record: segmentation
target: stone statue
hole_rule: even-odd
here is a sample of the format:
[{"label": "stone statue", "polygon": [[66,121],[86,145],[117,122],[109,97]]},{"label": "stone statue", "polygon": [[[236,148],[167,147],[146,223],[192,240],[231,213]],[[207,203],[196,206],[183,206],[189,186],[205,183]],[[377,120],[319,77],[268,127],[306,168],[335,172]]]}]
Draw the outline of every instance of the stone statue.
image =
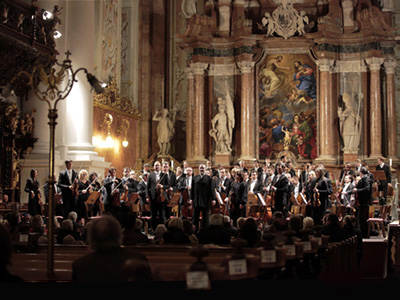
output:
[{"label": "stone statue", "polygon": [[[344,145],[343,150],[346,153],[357,153],[359,147],[361,127],[361,120],[359,112],[360,106],[355,99],[351,97],[348,93],[344,92],[342,96],[345,108],[338,107],[338,115],[340,123],[340,133],[342,137]],[[362,95],[360,92],[359,97],[360,103],[362,99]]]},{"label": "stone statue", "polygon": [[170,151],[171,141],[174,134],[174,123],[172,119],[170,119],[168,109],[165,108],[160,111],[159,109],[153,116],[153,121],[157,121],[159,122],[157,128],[157,134],[158,142],[160,150],[159,149],[158,155],[169,155]]},{"label": "stone statue", "polygon": [[208,133],[214,138],[216,145],[216,150],[215,152],[220,154],[224,153],[228,153],[232,151],[231,144],[232,143],[233,129],[235,125],[234,114],[233,102],[229,95],[229,91],[227,91],[227,96],[225,100],[221,97],[217,98],[218,112],[211,121],[212,128]]}]

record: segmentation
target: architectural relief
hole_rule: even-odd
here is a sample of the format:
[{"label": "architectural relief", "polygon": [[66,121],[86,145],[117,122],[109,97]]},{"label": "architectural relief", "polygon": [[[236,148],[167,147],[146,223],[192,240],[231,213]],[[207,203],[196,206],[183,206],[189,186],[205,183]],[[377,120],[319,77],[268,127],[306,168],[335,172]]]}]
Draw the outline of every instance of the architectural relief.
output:
[{"label": "architectural relief", "polygon": [[269,12],[265,12],[264,16],[262,20],[262,25],[267,27],[267,32],[266,36],[273,36],[275,32],[276,35],[282,36],[285,40],[292,36],[294,36],[296,33],[301,36],[305,33],[305,24],[308,24],[309,20],[304,10],[299,12],[293,7],[293,3],[286,1],[284,1],[278,5],[278,6],[271,15]]}]

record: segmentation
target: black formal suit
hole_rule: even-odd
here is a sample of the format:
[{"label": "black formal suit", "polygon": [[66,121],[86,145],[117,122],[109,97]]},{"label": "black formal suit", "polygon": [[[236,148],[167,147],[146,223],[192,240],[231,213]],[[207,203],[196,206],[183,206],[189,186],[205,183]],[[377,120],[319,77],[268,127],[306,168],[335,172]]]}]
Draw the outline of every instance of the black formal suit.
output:
[{"label": "black formal suit", "polygon": [[[330,179],[324,176],[317,178],[315,178],[315,188],[318,190],[319,196],[320,205],[318,207],[316,200],[317,199],[314,199],[313,213],[314,220],[316,224],[321,224],[324,215],[328,206],[329,201],[329,197],[333,192],[332,185]],[[314,195],[314,197],[317,197],[317,195]]]},{"label": "black formal suit", "polygon": [[202,215],[202,227],[208,226],[209,222],[209,215],[213,200],[217,201],[216,200],[215,187],[215,183],[211,176],[205,175],[196,175],[193,179],[191,196],[193,203],[194,212],[193,221],[197,231],[199,231],[200,211]]},{"label": "black formal suit", "polygon": [[371,200],[371,189],[372,185],[371,182],[371,178],[369,174],[365,174],[358,182],[356,186],[356,197],[358,205],[356,215],[359,225],[361,231],[364,238],[367,237],[368,228],[367,221],[369,214],[369,207]]},{"label": "black formal suit", "polygon": [[164,224],[166,219],[165,210],[166,212],[166,201],[161,201],[161,190],[156,188],[158,183],[163,186],[164,196],[165,198],[165,191],[169,189],[170,187],[168,178],[168,174],[159,171],[158,175],[156,171],[155,171],[148,175],[146,190],[146,198],[150,199],[151,217],[151,225],[154,231],[158,224]]},{"label": "black formal suit", "polygon": [[387,193],[388,187],[388,183],[391,183],[391,173],[390,166],[386,164],[381,164],[383,165],[378,165],[376,166],[376,170],[383,170],[385,174],[385,178],[380,178],[379,181],[380,182],[378,185],[378,191],[381,191],[383,194],[381,198],[379,200],[379,204],[383,205],[386,204]]},{"label": "black formal suit", "polygon": [[71,180],[69,176],[67,169],[59,173],[58,187],[60,188],[62,197],[63,205],[63,211],[64,217],[67,217],[70,212],[72,211],[76,211],[77,197],[73,195],[72,191],[69,187],[73,184],[74,180],[78,178],[78,174],[75,170],[71,170]]},{"label": "black formal suit", "polygon": [[[234,181],[231,186],[230,193],[230,217],[233,221],[233,225],[236,226],[237,219],[240,217],[246,217],[246,206],[248,198],[248,186],[247,182],[238,182]],[[242,208],[240,207],[242,204]]]},{"label": "black formal suit", "polygon": [[286,215],[287,213],[288,206],[289,186],[289,182],[288,177],[284,174],[277,174],[272,180],[272,186],[275,187],[274,196],[274,211],[280,211]]}]

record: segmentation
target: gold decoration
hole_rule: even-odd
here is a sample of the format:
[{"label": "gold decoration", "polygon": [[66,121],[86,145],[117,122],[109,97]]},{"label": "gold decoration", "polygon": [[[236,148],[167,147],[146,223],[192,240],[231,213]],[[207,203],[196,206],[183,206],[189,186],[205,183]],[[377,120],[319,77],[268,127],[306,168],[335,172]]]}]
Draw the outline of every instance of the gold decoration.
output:
[{"label": "gold decoration", "polygon": [[132,100],[126,97],[121,95],[118,90],[115,78],[111,78],[109,83],[102,94],[94,94],[93,100],[95,105],[99,106],[103,105],[115,110],[125,113],[133,115],[140,118],[140,113],[137,107],[133,105]]}]

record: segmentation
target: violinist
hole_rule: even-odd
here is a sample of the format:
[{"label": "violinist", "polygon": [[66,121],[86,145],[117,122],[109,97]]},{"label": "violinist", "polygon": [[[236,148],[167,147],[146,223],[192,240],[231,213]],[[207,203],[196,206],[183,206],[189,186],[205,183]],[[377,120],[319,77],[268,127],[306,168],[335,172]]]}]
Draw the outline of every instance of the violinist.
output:
[{"label": "violinist", "polygon": [[325,176],[326,172],[322,167],[318,167],[315,171],[316,176],[315,180],[314,193],[313,214],[314,220],[316,224],[321,224],[327,208],[328,206],[329,196],[333,193],[332,184],[330,180]]},{"label": "violinist", "polygon": [[64,218],[67,218],[69,213],[76,210],[76,198],[73,194],[74,183],[77,178],[77,172],[73,168],[73,160],[66,160],[65,163],[66,169],[60,172],[59,177],[58,186],[61,190],[62,199],[63,205],[63,214]]},{"label": "violinist", "polygon": [[129,176],[125,181],[126,188],[128,189],[128,195],[127,193],[128,198],[128,200],[132,193],[136,193],[138,189],[138,186],[139,182],[137,179],[137,175],[135,171],[130,171],[129,174]]},{"label": "violinist", "polygon": [[86,208],[85,203],[87,200],[89,196],[91,189],[91,183],[88,179],[88,173],[86,170],[82,170],[79,172],[78,179],[78,192],[77,207],[76,212],[78,216],[78,220],[80,220],[84,217],[86,216]]},{"label": "violinist", "polygon": [[248,198],[248,189],[247,184],[244,180],[244,176],[242,171],[236,171],[230,190],[229,200],[230,202],[229,206],[230,210],[230,217],[232,221],[234,226],[237,226],[237,220],[241,217],[246,217],[246,206]]},{"label": "violinist", "polygon": [[162,172],[161,168],[161,164],[158,160],[154,164],[154,172],[150,173],[147,179],[146,194],[146,202],[150,204],[151,214],[151,226],[154,232],[158,224],[164,224],[166,219],[165,212],[166,203],[165,199],[164,188],[169,188],[168,178],[168,174]]},{"label": "violinist", "polygon": [[[103,203],[102,194],[100,193],[98,199],[93,204],[89,204],[89,209],[91,213],[92,216],[101,215],[104,209],[103,208]],[[99,192],[101,191],[101,186],[99,182],[98,181],[98,176],[96,172],[92,172],[89,176],[90,189],[89,187],[88,190],[89,193],[94,192]]]},{"label": "violinist", "polygon": [[[121,193],[123,193],[123,187],[121,184],[121,179],[116,176],[117,172],[115,167],[110,167],[108,176],[104,179],[103,186],[105,190],[104,199],[103,204],[104,202],[104,208],[106,212],[110,212],[112,213],[119,209],[120,204],[119,201]],[[113,201],[116,197],[117,201]]]},{"label": "violinist", "polygon": [[30,177],[27,179],[24,191],[29,194],[28,199],[28,212],[32,217],[36,215],[41,215],[42,213],[42,207],[43,203],[41,198],[40,183],[39,185],[38,174],[38,170],[33,168],[30,172]]},{"label": "violinist", "polygon": [[145,172],[139,177],[140,181],[138,183],[137,188],[137,192],[139,196],[139,204],[140,208],[141,216],[150,216],[150,212],[147,208],[148,202],[147,204],[146,197],[147,181],[149,173]]}]

